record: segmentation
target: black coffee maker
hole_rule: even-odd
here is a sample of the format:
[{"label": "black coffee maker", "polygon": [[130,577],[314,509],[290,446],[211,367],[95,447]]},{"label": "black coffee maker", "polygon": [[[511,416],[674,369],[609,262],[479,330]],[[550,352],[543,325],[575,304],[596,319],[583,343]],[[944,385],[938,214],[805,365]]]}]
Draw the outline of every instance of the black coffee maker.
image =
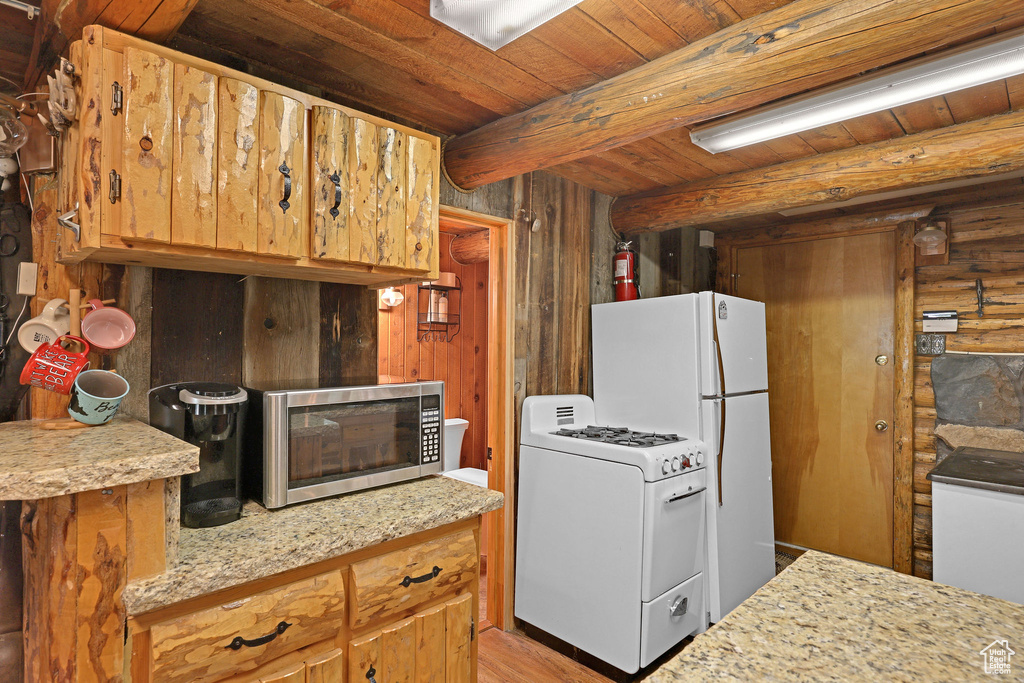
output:
[{"label": "black coffee maker", "polygon": [[200,448],[200,472],[183,476],[181,480],[181,521],[183,525],[194,528],[218,526],[239,519],[242,506],[240,491],[241,455],[243,444],[243,429],[247,398],[246,391],[235,385],[211,382],[184,382],[153,388],[150,392],[150,425]]}]

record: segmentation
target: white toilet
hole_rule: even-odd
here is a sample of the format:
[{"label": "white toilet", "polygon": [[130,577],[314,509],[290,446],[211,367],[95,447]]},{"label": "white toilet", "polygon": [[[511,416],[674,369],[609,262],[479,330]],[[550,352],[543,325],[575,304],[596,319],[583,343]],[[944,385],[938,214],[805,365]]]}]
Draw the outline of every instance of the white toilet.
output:
[{"label": "white toilet", "polygon": [[487,489],[487,471],[476,468],[459,468],[461,449],[464,436],[469,424],[467,420],[459,418],[445,419],[444,437],[443,475],[455,479],[482,487]]}]

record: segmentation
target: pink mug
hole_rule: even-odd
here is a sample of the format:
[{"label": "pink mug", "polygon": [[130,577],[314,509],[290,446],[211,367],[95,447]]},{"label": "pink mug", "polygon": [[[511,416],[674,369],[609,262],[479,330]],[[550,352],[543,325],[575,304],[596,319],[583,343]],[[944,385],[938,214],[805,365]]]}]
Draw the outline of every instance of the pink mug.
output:
[{"label": "pink mug", "polygon": [[128,344],[133,338],[136,332],[136,326],[131,316],[120,308],[104,306],[100,299],[92,299],[88,302],[92,309],[82,319],[81,324],[82,336],[94,347],[101,350],[116,350]]},{"label": "pink mug", "polygon": [[[89,367],[90,363],[87,357],[89,350],[89,344],[80,338],[69,335],[62,335],[51,343],[41,344],[27,361],[20,375],[20,384],[29,385],[63,394],[69,394],[78,374]],[[81,344],[85,350],[79,352],[69,351],[63,344],[65,340]]]}]

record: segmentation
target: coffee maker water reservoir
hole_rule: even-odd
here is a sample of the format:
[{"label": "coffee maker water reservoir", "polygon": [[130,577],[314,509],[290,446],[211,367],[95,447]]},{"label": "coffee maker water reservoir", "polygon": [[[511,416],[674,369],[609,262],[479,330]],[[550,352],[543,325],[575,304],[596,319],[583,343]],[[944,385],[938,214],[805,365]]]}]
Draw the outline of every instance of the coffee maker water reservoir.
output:
[{"label": "coffee maker water reservoir", "polygon": [[240,518],[242,505],[240,491],[241,453],[247,393],[235,385],[211,382],[183,382],[154,388],[149,392],[151,425],[200,448],[200,471],[181,477],[181,523],[194,528],[217,526]]}]

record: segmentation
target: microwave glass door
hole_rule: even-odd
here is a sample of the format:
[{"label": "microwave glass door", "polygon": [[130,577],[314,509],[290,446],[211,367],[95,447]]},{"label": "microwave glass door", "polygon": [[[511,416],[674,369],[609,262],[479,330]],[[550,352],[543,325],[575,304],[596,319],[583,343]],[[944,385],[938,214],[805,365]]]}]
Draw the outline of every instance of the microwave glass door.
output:
[{"label": "microwave glass door", "polygon": [[289,458],[288,487],[293,489],[403,468],[418,466],[420,462],[421,424],[420,396],[362,402],[290,407],[288,418]]}]

